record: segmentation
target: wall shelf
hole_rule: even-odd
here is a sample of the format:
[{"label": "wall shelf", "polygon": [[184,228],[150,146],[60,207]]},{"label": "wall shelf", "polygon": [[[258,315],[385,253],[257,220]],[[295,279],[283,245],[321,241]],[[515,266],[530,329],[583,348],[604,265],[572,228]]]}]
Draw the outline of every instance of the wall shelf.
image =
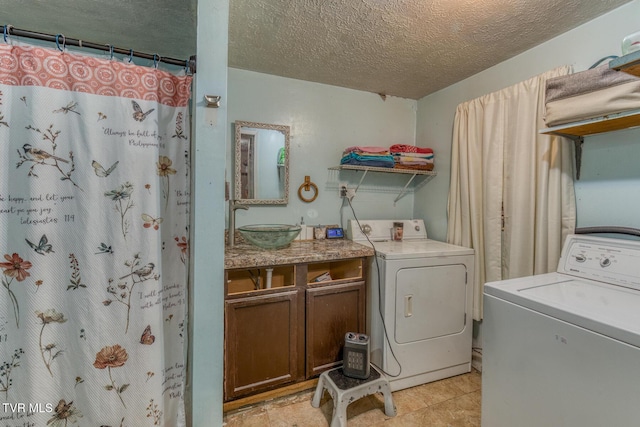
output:
[{"label": "wall shelf", "polygon": [[544,134],[553,134],[570,138],[582,137],[595,134],[609,132],[640,126],[640,108],[619,113],[612,114],[582,121],[569,123],[543,129],[540,132]]},{"label": "wall shelf", "polygon": [[618,71],[620,71],[636,76],[640,77],[640,51],[635,51],[623,56],[616,58],[609,62],[609,67]]},{"label": "wall shelf", "polygon": [[368,172],[387,173],[398,175],[411,175],[407,182],[402,189],[394,201],[395,204],[406,192],[406,190],[410,183],[418,176],[425,176],[427,177],[425,182],[431,179],[437,175],[437,173],[433,171],[420,170],[416,169],[401,169],[391,168],[373,167],[354,165],[340,165],[338,166],[330,167],[329,170],[336,170],[341,171],[343,170],[360,171],[364,172],[355,190],[357,192]]},{"label": "wall shelf", "polygon": [[576,179],[580,180],[580,175],[582,151],[582,145],[586,136],[626,129],[640,126],[640,109],[635,109],[622,112],[576,122],[541,129],[539,133],[544,134],[561,136],[573,140],[575,145]]},{"label": "wall shelf", "polygon": [[[571,139],[575,142],[576,169],[576,179],[579,180],[581,163],[582,147],[585,135],[586,136],[632,128],[640,126],[640,108],[619,113],[615,113],[599,117],[576,122],[569,123],[543,129],[538,132],[542,134],[555,135]],[[639,77],[640,77],[640,51],[636,51],[629,54],[614,59],[609,62],[609,68]]]},{"label": "wall shelf", "polygon": [[[581,163],[582,147],[585,136],[631,128],[640,126],[640,108],[619,113],[611,114],[591,119],[555,126],[539,130],[541,134],[555,135],[571,139],[575,142],[576,170],[576,179],[579,180]],[[640,51],[636,51],[629,54],[614,59],[609,62],[609,68],[639,77],[640,77]]]}]

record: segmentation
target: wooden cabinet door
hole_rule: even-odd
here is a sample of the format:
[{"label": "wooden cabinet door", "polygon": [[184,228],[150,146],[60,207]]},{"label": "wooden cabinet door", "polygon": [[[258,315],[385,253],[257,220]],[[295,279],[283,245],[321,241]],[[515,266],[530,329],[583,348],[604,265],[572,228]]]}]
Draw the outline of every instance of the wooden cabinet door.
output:
[{"label": "wooden cabinet door", "polygon": [[265,391],[297,381],[302,375],[298,362],[300,357],[299,344],[301,339],[300,316],[298,304],[298,290],[294,289],[290,291],[242,298],[230,299],[225,300],[225,328],[224,383],[225,401],[261,391]]},{"label": "wooden cabinet door", "polygon": [[337,284],[309,286],[306,292],[306,360],[306,377],[310,378],[318,375],[324,371],[342,364],[344,340],[345,334],[349,332],[365,333],[365,281]]}]

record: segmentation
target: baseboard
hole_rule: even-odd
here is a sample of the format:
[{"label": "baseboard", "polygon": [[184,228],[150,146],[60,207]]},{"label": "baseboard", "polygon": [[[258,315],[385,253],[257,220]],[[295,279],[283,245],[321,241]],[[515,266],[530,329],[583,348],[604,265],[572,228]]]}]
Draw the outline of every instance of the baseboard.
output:
[{"label": "baseboard", "polygon": [[318,382],[318,378],[313,379],[297,383],[266,392],[261,393],[227,402],[223,404],[223,412],[230,412],[242,408],[263,403],[263,402],[287,396],[311,389],[315,388]]},{"label": "baseboard", "polygon": [[482,372],[482,349],[476,349],[474,348],[472,352],[472,359],[471,364],[473,368],[480,372]]}]

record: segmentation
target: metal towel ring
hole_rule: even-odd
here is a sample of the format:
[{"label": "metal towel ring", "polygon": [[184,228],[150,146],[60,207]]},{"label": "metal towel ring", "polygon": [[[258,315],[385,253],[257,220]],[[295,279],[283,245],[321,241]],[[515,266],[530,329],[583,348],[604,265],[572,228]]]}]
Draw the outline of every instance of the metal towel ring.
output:
[{"label": "metal towel ring", "polygon": [[[313,202],[317,198],[318,194],[318,188],[315,183],[310,181],[310,176],[305,176],[304,183],[299,187],[298,191],[298,195],[301,200],[307,203]],[[311,191],[312,188],[314,192],[313,197],[309,198],[304,197],[302,193],[304,189],[304,191]]]}]

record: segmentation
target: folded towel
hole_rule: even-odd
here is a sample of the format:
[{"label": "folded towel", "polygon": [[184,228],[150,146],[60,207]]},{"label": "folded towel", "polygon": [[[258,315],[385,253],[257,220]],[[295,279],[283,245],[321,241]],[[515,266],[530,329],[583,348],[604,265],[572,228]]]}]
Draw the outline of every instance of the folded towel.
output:
[{"label": "folded towel", "polygon": [[421,165],[405,165],[396,163],[393,167],[397,169],[410,170],[421,170],[432,171],[434,167],[434,164],[432,163]]},{"label": "folded towel", "polygon": [[395,144],[389,147],[389,151],[393,152],[393,153],[397,152],[416,153],[433,153],[433,150],[430,148],[417,147],[417,146],[401,144]]},{"label": "folded towel", "polygon": [[399,160],[395,159],[396,164],[403,164],[407,165],[416,164],[432,164],[434,163],[433,159],[423,159],[403,160]]},{"label": "folded towel", "polygon": [[388,155],[387,156],[381,155],[363,155],[353,152],[351,152],[342,157],[340,163],[342,164],[357,165],[375,167],[383,167],[394,168],[394,161],[392,156]]},{"label": "folded towel", "polygon": [[348,153],[344,153],[344,155],[354,154],[362,156],[366,156],[374,158],[377,157],[383,157],[390,156],[390,152],[379,153],[361,152],[357,151],[353,151]]},{"label": "folded towel", "polygon": [[345,149],[343,153],[346,154],[352,152],[375,153],[381,154],[382,153],[388,153],[389,149],[385,147],[369,146],[353,146]]},{"label": "folded towel", "polygon": [[278,156],[277,165],[279,166],[283,166],[285,163],[285,150],[283,146],[282,148],[280,148],[278,152]]},{"label": "folded towel", "polygon": [[435,155],[431,154],[407,153],[393,153],[393,156],[396,161],[401,160],[408,160],[410,161],[418,159],[433,160]]}]

